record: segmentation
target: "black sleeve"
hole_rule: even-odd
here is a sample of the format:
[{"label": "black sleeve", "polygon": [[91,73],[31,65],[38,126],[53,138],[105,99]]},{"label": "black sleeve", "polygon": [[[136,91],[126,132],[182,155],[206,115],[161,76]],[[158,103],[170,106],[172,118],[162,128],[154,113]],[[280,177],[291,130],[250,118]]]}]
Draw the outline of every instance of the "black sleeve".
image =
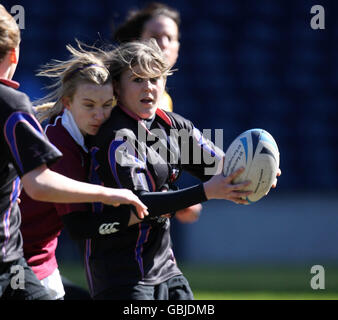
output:
[{"label": "black sleeve", "polygon": [[5,139],[9,153],[12,157],[11,161],[14,165],[20,177],[32,170],[43,164],[50,164],[54,162],[63,155],[61,153],[53,144],[50,143],[38,122],[32,112],[31,104],[27,96],[19,92],[12,93],[11,96],[7,98],[8,102],[10,99],[10,104],[4,104],[0,121],[3,126],[3,130]]},{"label": "black sleeve", "polygon": [[197,128],[193,127],[190,133],[189,146],[189,155],[188,162],[182,163],[182,168],[189,173],[199,179],[203,181],[207,181],[213,176],[222,173],[222,167],[224,154],[223,150],[218,147],[211,141],[211,137],[207,137]]},{"label": "black sleeve", "polygon": [[203,183],[195,186],[175,191],[161,192],[149,192],[143,191],[136,193],[140,199],[148,208],[149,215],[150,217],[159,216],[163,214],[167,214],[178,210],[183,209],[196,204],[207,201],[207,199],[204,190]]},{"label": "black sleeve", "polygon": [[212,142],[212,130],[203,130],[203,133],[197,128],[194,125],[191,121],[175,113],[168,113],[169,116],[172,121],[173,126],[176,130],[171,130],[170,135],[177,138],[171,140],[171,145],[178,145],[179,153],[180,155],[179,162],[182,169],[200,180],[205,182],[213,176],[221,173],[222,169],[224,153],[223,150],[223,131],[219,129],[214,132],[215,143]]},{"label": "black sleeve", "polygon": [[107,210],[100,213],[94,213],[90,211],[84,212],[73,212],[62,216],[63,222],[72,239],[86,239],[102,237],[109,235],[127,228],[130,217],[131,207],[126,205],[122,205],[118,207],[111,207]]}]

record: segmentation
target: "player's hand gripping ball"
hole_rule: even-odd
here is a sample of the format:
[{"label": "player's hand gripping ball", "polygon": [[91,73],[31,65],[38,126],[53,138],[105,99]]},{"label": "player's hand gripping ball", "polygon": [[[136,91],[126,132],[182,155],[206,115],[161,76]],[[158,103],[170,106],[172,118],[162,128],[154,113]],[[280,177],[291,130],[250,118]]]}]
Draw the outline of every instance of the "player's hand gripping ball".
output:
[{"label": "player's hand gripping ball", "polygon": [[245,168],[244,172],[232,182],[237,183],[250,180],[251,184],[243,190],[249,190],[253,192],[246,198],[250,204],[259,200],[268,193],[276,178],[279,167],[279,152],[277,144],[271,134],[262,129],[252,129],[244,132],[237,137],[228,148],[225,154],[224,168],[223,172],[226,177],[242,166]]}]

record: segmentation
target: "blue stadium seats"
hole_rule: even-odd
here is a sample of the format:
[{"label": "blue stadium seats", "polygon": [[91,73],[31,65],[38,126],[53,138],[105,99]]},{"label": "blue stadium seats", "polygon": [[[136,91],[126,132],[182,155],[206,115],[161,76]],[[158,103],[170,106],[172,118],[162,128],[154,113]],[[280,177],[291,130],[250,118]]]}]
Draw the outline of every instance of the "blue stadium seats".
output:
[{"label": "blue stadium seats", "polygon": [[[206,128],[224,127],[227,139],[233,139],[234,135],[250,128],[260,126],[271,132],[278,140],[281,150],[281,164],[285,171],[280,188],[311,188],[311,180],[316,179],[322,188],[336,188],[337,173],[338,114],[336,105],[338,100],[338,61],[336,55],[337,47],[338,21],[333,18],[338,6],[335,2],[324,0],[320,3],[327,8],[327,31],[313,31],[310,26],[310,2],[305,0],[296,0],[290,4],[282,0],[239,1],[235,0],[209,2],[200,0],[191,3],[175,0],[166,3],[180,10],[182,16],[181,35],[181,49],[178,64],[179,71],[168,80],[169,91],[173,97],[175,110]],[[87,0],[79,2],[61,0],[56,2],[38,0],[33,3],[26,0],[20,3],[26,8],[26,30],[23,30],[22,55],[17,75],[29,95],[35,97],[41,93],[38,89],[41,80],[29,80],[40,65],[47,62],[52,58],[63,59],[67,56],[65,45],[74,42],[75,37],[91,44],[101,35],[105,39],[109,38],[111,18],[120,23],[130,8],[141,7],[145,1],[129,0],[122,1],[107,0],[96,2]],[[314,153],[315,148],[323,149],[323,153]],[[323,174],[318,173],[324,162],[325,166]],[[15,5],[14,1],[8,1],[8,5]],[[300,153],[304,159],[296,158]]]}]

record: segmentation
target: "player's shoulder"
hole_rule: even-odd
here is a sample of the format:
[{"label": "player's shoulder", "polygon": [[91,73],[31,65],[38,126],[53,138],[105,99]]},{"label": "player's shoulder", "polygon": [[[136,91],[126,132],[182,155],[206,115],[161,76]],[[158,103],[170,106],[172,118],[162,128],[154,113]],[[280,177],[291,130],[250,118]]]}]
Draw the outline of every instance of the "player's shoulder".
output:
[{"label": "player's shoulder", "polygon": [[98,147],[100,148],[108,144],[118,136],[124,135],[125,136],[131,136],[136,134],[133,132],[137,132],[137,122],[129,116],[118,107],[116,105],[113,109],[109,118],[100,128],[97,134],[93,136],[88,137],[88,143],[90,147]]},{"label": "player's shoulder", "polygon": [[49,122],[45,125],[44,129],[46,134],[48,137],[49,138],[51,138],[55,136],[56,138],[63,132],[62,119],[61,115],[59,115],[52,119],[49,119]]},{"label": "player's shoulder", "polygon": [[174,112],[171,112],[158,109],[157,112],[157,116],[160,118],[172,128],[179,129],[189,129],[189,130],[193,128],[193,126],[192,122],[188,119]]},{"label": "player's shoulder", "polygon": [[8,112],[13,112],[20,111],[32,113],[32,105],[27,95],[24,93],[8,86],[0,83],[0,97],[2,112],[5,108]]},{"label": "player's shoulder", "polygon": [[137,129],[137,121],[130,115],[129,115],[119,107],[114,107],[108,120],[104,123],[100,129],[99,134],[104,134],[105,135],[109,133],[113,135],[117,133],[120,130],[126,128],[131,130],[135,128],[136,127]]},{"label": "player's shoulder", "polygon": [[63,150],[64,153],[65,149],[74,149],[75,143],[74,139],[71,136],[62,124],[62,119],[61,114],[54,119],[45,127],[45,131],[46,135],[51,143],[52,143],[58,148]]}]

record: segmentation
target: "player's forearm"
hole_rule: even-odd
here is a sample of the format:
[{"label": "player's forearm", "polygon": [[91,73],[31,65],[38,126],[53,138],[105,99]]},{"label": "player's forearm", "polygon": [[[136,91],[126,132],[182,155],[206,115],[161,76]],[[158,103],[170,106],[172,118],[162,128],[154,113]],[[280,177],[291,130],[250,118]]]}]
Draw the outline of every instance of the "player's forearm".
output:
[{"label": "player's forearm", "polygon": [[22,177],[22,183],[28,195],[35,200],[59,203],[59,202],[72,203],[97,202],[104,202],[104,198],[107,197],[107,191],[104,187],[87,183],[80,182],[66,177],[48,169],[43,166],[31,171]]},{"label": "player's forearm", "polygon": [[177,211],[202,202],[207,201],[207,199],[204,191],[203,184],[202,184],[176,191],[160,192],[142,192],[138,194],[138,195],[141,200],[148,208],[149,216],[159,216],[168,213]]}]

